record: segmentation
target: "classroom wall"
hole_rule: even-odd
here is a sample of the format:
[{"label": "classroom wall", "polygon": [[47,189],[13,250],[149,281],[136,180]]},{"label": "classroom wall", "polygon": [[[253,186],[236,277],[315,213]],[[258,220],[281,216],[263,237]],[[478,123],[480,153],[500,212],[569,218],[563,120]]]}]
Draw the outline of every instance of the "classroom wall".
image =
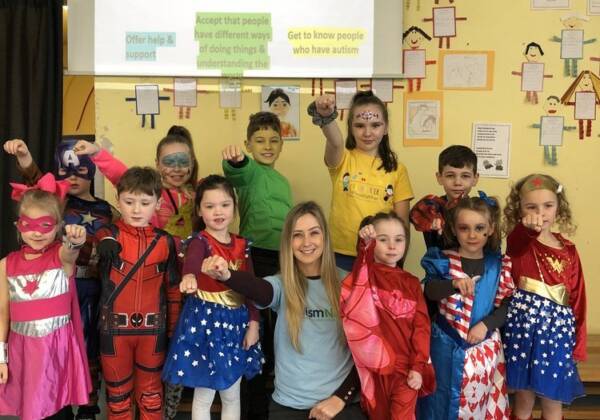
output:
[{"label": "classroom wall", "polygon": [[[506,2],[485,0],[474,1],[456,0],[457,15],[467,17],[466,21],[457,21],[457,37],[452,40],[452,49],[495,51],[493,91],[443,91],[443,121],[444,145],[439,147],[403,147],[403,99],[406,89],[395,91],[394,102],[389,104],[391,144],[408,169],[416,198],[441,191],[435,180],[438,153],[446,146],[452,144],[471,144],[472,122],[507,122],[512,124],[510,159],[510,179],[481,178],[479,188],[504,200],[508,192],[511,181],[533,172],[548,173],[558,178],[564,185],[579,227],[577,234],[572,238],[577,245],[585,271],[588,297],[589,333],[600,334],[600,311],[594,300],[600,297],[600,264],[596,255],[600,226],[596,216],[600,190],[594,169],[598,167],[600,152],[600,120],[593,124],[591,138],[579,141],[576,130],[565,134],[563,147],[559,148],[559,166],[544,165],[542,149],[538,144],[538,131],[528,126],[539,121],[545,97],[551,94],[561,97],[573,80],[563,76],[559,45],[548,40],[554,35],[560,35],[561,25],[560,17],[571,12],[586,13],[585,0],[571,0],[571,10],[532,11],[528,0]],[[172,101],[173,93],[163,90],[173,88],[173,78],[132,78],[96,77],[95,82],[95,127],[97,141],[107,146],[128,165],[154,165],[155,146],[172,124],[185,125],[192,133],[202,175],[221,171],[220,152],[225,145],[233,143],[242,145],[248,116],[259,110],[261,85],[297,85],[301,86],[300,105],[301,111],[301,140],[286,142],[276,167],[291,181],[295,202],[312,199],[329,209],[331,188],[327,171],[323,163],[324,140],[318,128],[312,125],[304,111],[313,98],[311,80],[271,80],[251,79],[243,80],[242,107],[235,111],[235,120],[225,118],[225,111],[219,107],[219,79],[198,79],[198,105],[191,110],[190,119],[181,119]],[[539,105],[524,104],[519,77],[511,75],[511,71],[520,71],[525,45],[532,41],[540,43],[545,53],[546,73],[553,74],[553,78],[546,79]],[[161,89],[159,95],[171,98],[160,103],[160,111],[153,130],[148,117],[145,128],[141,128],[141,117],[136,115],[135,104],[124,99],[134,96],[134,86],[143,83],[158,83]],[[432,34],[431,23],[421,21],[432,14],[433,0],[405,0],[407,6],[404,27],[415,25]],[[424,245],[420,234],[414,234],[406,269],[421,276],[419,261],[424,252]],[[591,56],[600,56],[600,40],[584,47],[585,58],[579,61],[580,70],[589,69],[598,74],[600,63],[590,61]],[[584,24],[585,38],[600,38],[600,16],[590,16],[590,21]],[[423,85],[423,91],[437,91],[437,65],[427,66],[428,76]],[[427,59],[438,60],[438,45],[435,39],[427,44]],[[566,118],[567,125],[575,125],[572,107],[559,110]],[[107,184],[106,198],[114,202],[114,190]],[[333,90],[333,80],[323,80],[325,91]],[[388,48],[401,48],[390,40]],[[397,79],[395,85],[407,85],[403,80]],[[441,6],[448,6],[448,0],[440,0]],[[368,84],[369,80],[358,80],[359,84]],[[66,111],[77,115],[77,109]]]}]

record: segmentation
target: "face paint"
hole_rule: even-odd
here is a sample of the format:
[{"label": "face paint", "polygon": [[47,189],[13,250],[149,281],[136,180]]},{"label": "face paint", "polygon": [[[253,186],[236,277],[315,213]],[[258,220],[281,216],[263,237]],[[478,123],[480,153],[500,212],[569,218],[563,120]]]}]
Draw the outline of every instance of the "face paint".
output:
[{"label": "face paint", "polygon": [[356,115],[357,117],[368,121],[372,119],[375,119],[379,117],[379,115],[380,114],[369,111],[364,111]]},{"label": "face paint", "polygon": [[90,181],[94,179],[96,167],[88,155],[77,155],[73,149],[74,146],[78,140],[72,139],[61,141],[57,146],[55,155],[55,159],[57,166],[57,179],[66,179],[73,175]]},{"label": "face paint", "polygon": [[191,166],[191,158],[189,154],[184,152],[176,152],[178,153],[173,153],[162,157],[160,162],[164,166],[168,168],[185,168]]},{"label": "face paint", "polygon": [[34,231],[43,234],[49,233],[56,228],[57,223],[56,219],[50,216],[44,216],[37,218],[31,218],[25,215],[21,215],[17,221],[16,224],[17,229],[22,233]]}]

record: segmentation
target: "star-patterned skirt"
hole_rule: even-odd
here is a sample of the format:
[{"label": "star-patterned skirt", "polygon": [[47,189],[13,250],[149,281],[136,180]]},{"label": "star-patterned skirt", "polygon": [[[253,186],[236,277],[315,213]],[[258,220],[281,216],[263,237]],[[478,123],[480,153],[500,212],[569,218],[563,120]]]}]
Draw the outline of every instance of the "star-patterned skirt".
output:
[{"label": "star-patterned skirt", "polygon": [[509,388],[531,390],[549,399],[570,403],[576,398],[584,395],[584,388],[580,380],[575,361],[572,356],[575,343],[575,321],[571,307],[561,305],[536,294],[519,289],[515,293],[510,305],[505,326],[504,346],[507,369],[507,383]]},{"label": "star-patterned skirt", "polygon": [[205,301],[195,296],[190,296],[186,300],[170,345],[169,352],[164,365],[162,377],[165,382],[183,385],[187,387],[203,387],[218,390],[227,389],[243,375],[249,379],[260,373],[263,361],[263,356],[259,342],[248,350],[243,350],[243,341],[248,325],[248,309],[243,305],[238,308],[230,308],[223,305]]}]

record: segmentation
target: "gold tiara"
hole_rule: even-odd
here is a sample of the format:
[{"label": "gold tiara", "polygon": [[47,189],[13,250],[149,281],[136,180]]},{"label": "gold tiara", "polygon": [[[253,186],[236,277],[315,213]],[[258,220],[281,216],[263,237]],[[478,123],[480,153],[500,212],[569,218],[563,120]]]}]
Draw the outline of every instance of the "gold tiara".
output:
[{"label": "gold tiara", "polygon": [[534,175],[525,181],[521,188],[520,192],[528,192],[541,189],[544,189],[555,192],[556,194],[560,194],[563,190],[563,186],[559,183],[555,188],[555,184],[549,177],[542,175]]}]

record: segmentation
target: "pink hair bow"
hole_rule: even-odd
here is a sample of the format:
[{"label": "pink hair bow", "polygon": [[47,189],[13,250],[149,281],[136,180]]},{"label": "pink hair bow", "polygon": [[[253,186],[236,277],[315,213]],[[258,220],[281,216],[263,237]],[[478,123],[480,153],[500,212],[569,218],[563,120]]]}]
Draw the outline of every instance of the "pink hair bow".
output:
[{"label": "pink hair bow", "polygon": [[54,175],[51,173],[47,173],[39,179],[37,183],[31,187],[24,184],[10,183],[12,189],[11,198],[16,201],[20,201],[24,193],[30,190],[42,190],[53,194],[60,198],[61,202],[64,199],[69,189],[70,183],[66,180],[56,181]]}]

